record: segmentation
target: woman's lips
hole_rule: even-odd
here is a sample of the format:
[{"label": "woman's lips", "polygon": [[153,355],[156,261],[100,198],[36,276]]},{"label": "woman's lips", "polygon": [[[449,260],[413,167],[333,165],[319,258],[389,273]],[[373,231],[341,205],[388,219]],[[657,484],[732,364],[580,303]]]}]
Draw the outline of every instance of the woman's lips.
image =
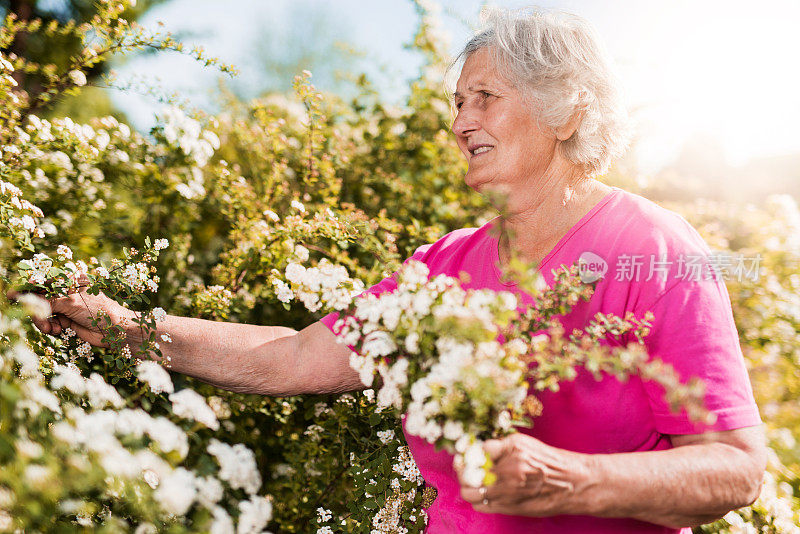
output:
[{"label": "woman's lips", "polygon": [[478,157],[491,151],[495,147],[489,146],[481,146],[471,151],[470,150],[471,156],[470,160],[471,159]]}]

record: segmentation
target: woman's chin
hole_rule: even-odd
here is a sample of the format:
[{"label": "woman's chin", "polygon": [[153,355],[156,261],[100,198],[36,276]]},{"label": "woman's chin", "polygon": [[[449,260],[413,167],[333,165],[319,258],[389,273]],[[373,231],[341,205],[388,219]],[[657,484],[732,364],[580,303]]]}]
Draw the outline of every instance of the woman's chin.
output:
[{"label": "woman's chin", "polygon": [[491,177],[482,176],[477,173],[472,172],[472,173],[468,171],[465,176],[464,180],[466,185],[475,191],[482,194],[486,192],[487,188],[491,187]]},{"label": "woman's chin", "polygon": [[465,182],[468,187],[487,198],[492,205],[499,209],[503,206],[507,206],[511,191],[507,184],[498,183],[489,178],[481,178],[467,174],[465,177]]}]

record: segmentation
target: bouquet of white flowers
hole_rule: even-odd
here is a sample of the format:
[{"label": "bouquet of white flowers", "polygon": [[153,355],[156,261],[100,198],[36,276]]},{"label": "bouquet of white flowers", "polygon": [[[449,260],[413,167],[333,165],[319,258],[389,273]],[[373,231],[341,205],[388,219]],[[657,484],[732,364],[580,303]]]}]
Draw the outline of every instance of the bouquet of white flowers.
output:
[{"label": "bouquet of white flowers", "polygon": [[[324,307],[342,312],[333,327],[339,341],[351,347],[350,365],[370,388],[378,377],[377,398],[379,409],[391,408],[406,415],[404,430],[454,454],[463,467],[463,476],[476,487],[492,483],[491,462],[482,449],[482,441],[513,433],[516,426],[530,426],[530,417],[540,414],[541,405],[531,391],[557,390],[559,381],[574,379],[580,366],[593,373],[598,380],[608,373],[622,380],[633,374],[661,383],[673,407],[683,407],[696,419],[708,417],[703,407],[703,386],[695,380],[683,385],[672,368],[647,356],[642,340],[647,335],[652,316],[637,319],[631,315],[624,318],[598,314],[583,331],[565,333],[558,319],[581,300],[589,300],[594,285],[582,282],[575,267],[557,272],[552,287],[548,287],[540,273],[517,259],[511,262],[510,273],[534,300],[532,306],[523,306],[516,294],[506,291],[463,289],[458,279],[444,275],[430,276],[426,264],[410,260],[396,273],[397,289],[391,293],[358,295],[364,285],[348,277],[346,271],[323,260],[318,267],[306,268],[295,262],[286,266],[286,279],[297,298],[315,311]],[[605,338],[635,338],[629,345],[613,347],[600,343]]]}]

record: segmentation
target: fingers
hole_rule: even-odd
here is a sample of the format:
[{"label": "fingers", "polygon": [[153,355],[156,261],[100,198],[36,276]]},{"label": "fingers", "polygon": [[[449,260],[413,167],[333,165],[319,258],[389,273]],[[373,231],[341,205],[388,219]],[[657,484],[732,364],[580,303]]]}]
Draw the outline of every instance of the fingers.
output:
[{"label": "fingers", "polygon": [[513,444],[510,437],[509,438],[497,439],[492,439],[488,440],[483,443],[483,448],[492,461],[496,463],[498,459],[507,454],[509,445]]},{"label": "fingers", "polygon": [[61,335],[66,329],[70,328],[74,329],[75,325],[71,320],[65,317],[61,316],[54,316],[49,319],[49,323],[51,327],[52,331],[52,335]]},{"label": "fingers", "polygon": [[71,329],[79,339],[86,342],[95,347],[108,348],[109,344],[105,341],[103,331],[85,326],[62,315],[56,315],[45,319],[35,319],[34,324],[42,333],[54,336],[62,335],[66,330]]},{"label": "fingers", "polygon": [[67,328],[74,328],[74,323],[67,318],[62,316],[53,316],[43,319],[32,318],[33,325],[44,334],[55,336],[61,335]]},{"label": "fingers", "polygon": [[74,293],[63,297],[55,298],[50,300],[51,309],[54,314],[61,314],[68,317],[80,310],[87,307],[85,300],[85,295]]},{"label": "fingers", "polygon": [[465,466],[463,456],[459,455],[455,455],[453,459],[453,466],[460,480],[460,478],[463,470]]},{"label": "fingers", "polygon": [[[488,491],[492,488],[475,488],[463,486],[461,488],[461,496],[464,500],[473,505],[481,503],[484,499],[483,495],[485,494],[485,498],[491,501],[493,495]],[[485,492],[481,490],[485,490]]]},{"label": "fingers", "polygon": [[52,328],[50,322],[50,318],[40,319],[32,317],[32,321],[35,327],[44,334],[52,335]]},{"label": "fingers", "polygon": [[86,273],[78,271],[70,277],[73,283],[73,284],[68,291],[69,294],[80,292],[85,292],[87,287],[90,285],[90,281]]},{"label": "fingers", "polygon": [[513,504],[518,502],[523,494],[527,494],[527,490],[538,490],[541,486],[542,472],[532,467],[538,464],[527,448],[538,440],[519,434],[515,434],[499,439],[491,439],[483,443],[483,449],[490,458],[493,465],[491,471],[497,478],[491,486],[479,488],[469,487],[461,478],[461,470],[459,465],[454,465],[459,477],[462,498],[475,506],[476,510],[483,511],[487,501],[499,504]]},{"label": "fingers", "polygon": [[102,332],[88,328],[80,324],[73,321],[69,326],[71,328],[75,331],[78,337],[82,340],[94,346],[107,348],[109,345],[103,342],[103,337]]}]

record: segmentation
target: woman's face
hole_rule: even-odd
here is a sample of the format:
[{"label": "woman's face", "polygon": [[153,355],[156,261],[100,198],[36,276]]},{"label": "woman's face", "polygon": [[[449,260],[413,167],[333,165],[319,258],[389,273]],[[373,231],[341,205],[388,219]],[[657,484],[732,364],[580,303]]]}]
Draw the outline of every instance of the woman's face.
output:
[{"label": "woman's face", "polygon": [[489,49],[483,48],[471,54],[466,60],[457,83],[454,99],[457,114],[452,127],[459,147],[470,164],[465,178],[466,184],[477,191],[490,190],[503,192],[511,196],[532,186],[537,190],[536,185],[555,157],[557,142],[555,134],[541,132],[535,118],[535,111],[523,98],[522,93],[497,73]]}]

